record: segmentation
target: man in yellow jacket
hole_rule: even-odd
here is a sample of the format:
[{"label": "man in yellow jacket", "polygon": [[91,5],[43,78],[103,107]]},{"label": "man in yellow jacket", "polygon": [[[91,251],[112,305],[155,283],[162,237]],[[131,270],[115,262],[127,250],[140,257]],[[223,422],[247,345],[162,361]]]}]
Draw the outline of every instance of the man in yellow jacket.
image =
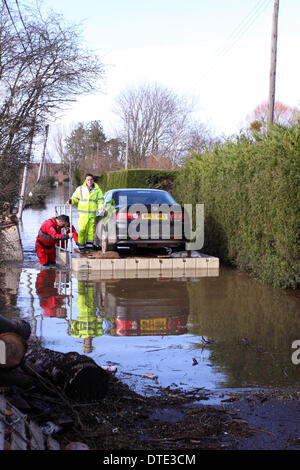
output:
[{"label": "man in yellow jacket", "polygon": [[103,193],[99,186],[94,181],[93,174],[86,174],[84,183],[76,189],[71,198],[66,204],[77,205],[79,215],[78,228],[78,240],[77,244],[80,251],[84,251],[85,249],[92,250],[94,246],[94,236],[96,224],[96,220],[97,212],[103,210]]}]

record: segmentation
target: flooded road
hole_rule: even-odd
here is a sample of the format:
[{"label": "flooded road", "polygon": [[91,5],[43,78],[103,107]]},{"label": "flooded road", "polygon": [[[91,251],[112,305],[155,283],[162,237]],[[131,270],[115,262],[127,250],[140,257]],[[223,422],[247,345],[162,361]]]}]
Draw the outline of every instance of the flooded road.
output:
[{"label": "flooded road", "polygon": [[[6,291],[5,305],[0,313],[10,318],[20,317],[29,321],[34,335],[39,339],[44,347],[64,352],[75,351],[89,355],[100,365],[117,367],[116,376],[140,393],[152,394],[161,387],[179,387],[185,390],[200,388],[216,391],[231,389],[293,385],[300,384],[300,365],[293,365],[291,358],[293,341],[300,339],[300,303],[299,292],[286,292],[263,285],[234,269],[221,267],[219,277],[168,279],[129,279],[78,281],[64,266],[48,269],[41,268],[34,250],[35,238],[42,221],[55,215],[54,207],[68,199],[67,188],[59,187],[50,193],[45,209],[26,209],[23,214],[23,221],[20,228],[24,252],[24,263],[8,265],[1,267],[1,285]],[[72,222],[77,228],[76,211]]]}]

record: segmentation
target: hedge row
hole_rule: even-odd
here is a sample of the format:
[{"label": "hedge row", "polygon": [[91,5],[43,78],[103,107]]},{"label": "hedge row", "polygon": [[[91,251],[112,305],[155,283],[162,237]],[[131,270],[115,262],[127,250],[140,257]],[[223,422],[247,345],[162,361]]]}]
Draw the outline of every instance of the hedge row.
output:
[{"label": "hedge row", "polygon": [[147,188],[172,190],[173,181],[177,173],[177,170],[149,170],[138,169],[134,170],[126,170],[116,171],[104,174],[101,181],[101,186],[104,191],[115,188]]},{"label": "hedge row", "polygon": [[300,124],[290,128],[273,126],[267,136],[256,136],[255,140],[245,136],[239,136],[214,149],[211,153],[204,155],[194,154],[177,175],[175,180],[173,194],[180,203],[204,203],[205,211],[205,243],[202,251],[218,256],[222,260],[254,273],[258,278],[275,286],[295,288],[299,284],[300,276],[299,272],[300,194],[299,186],[300,164]]}]

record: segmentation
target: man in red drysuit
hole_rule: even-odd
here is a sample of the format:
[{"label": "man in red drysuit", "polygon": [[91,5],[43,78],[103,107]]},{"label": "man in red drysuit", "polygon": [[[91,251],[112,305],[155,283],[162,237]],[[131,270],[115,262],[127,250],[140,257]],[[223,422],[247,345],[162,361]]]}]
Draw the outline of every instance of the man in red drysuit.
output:
[{"label": "man in red drysuit", "polygon": [[56,263],[56,250],[55,245],[60,241],[68,240],[74,238],[75,242],[79,241],[78,240],[78,236],[76,231],[74,227],[72,227],[72,234],[69,228],[67,228],[66,233],[61,233],[63,227],[69,227],[69,217],[66,215],[60,215],[45,221],[40,228],[38,235],[36,239],[36,251],[40,262],[43,266],[47,266],[52,265]]}]

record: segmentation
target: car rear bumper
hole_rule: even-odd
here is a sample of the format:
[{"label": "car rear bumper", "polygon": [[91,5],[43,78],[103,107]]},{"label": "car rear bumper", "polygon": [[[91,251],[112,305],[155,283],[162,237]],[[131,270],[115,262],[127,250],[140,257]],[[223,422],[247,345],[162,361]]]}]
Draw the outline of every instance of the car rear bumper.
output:
[{"label": "car rear bumper", "polygon": [[186,243],[186,241],[184,240],[167,240],[169,239],[163,240],[164,239],[158,240],[144,240],[142,239],[138,240],[134,240],[129,239],[125,240],[118,240],[114,243],[118,246],[129,246],[150,247],[165,247],[163,246],[172,247],[177,247]]}]

